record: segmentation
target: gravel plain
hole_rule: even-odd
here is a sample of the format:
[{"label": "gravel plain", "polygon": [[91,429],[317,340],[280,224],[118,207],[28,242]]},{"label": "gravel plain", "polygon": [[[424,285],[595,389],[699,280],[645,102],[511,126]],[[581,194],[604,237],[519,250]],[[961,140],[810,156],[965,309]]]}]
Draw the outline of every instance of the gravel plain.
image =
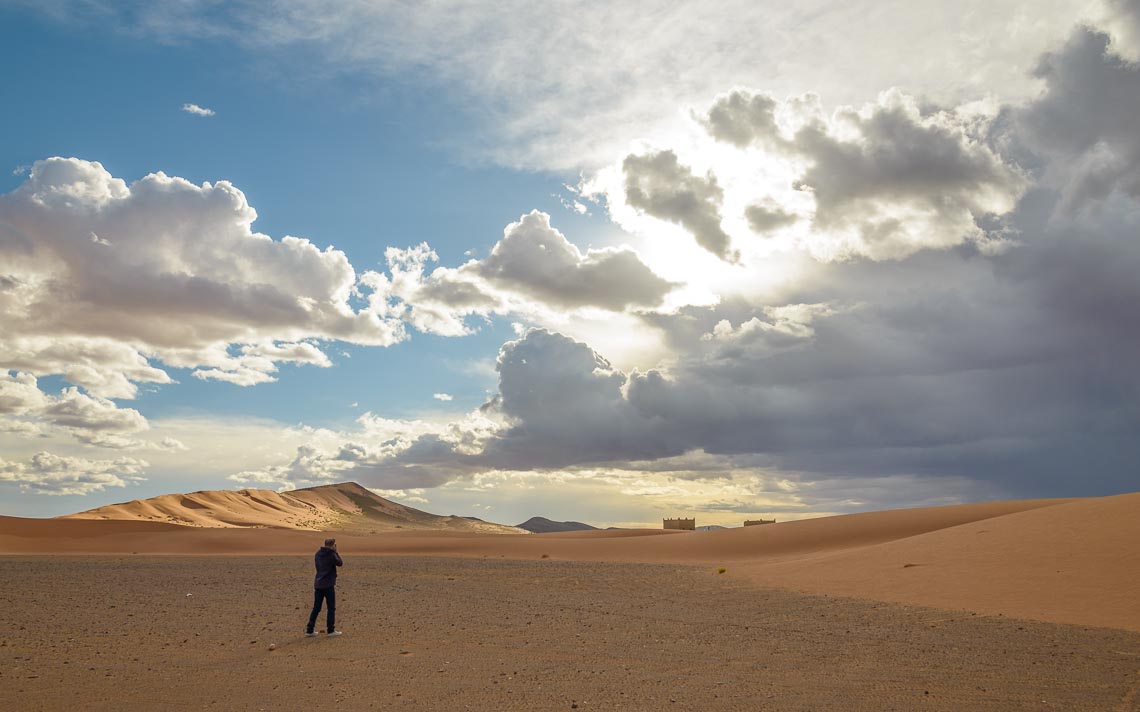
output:
[{"label": "gravel plain", "polygon": [[338,590],[340,638],[302,636],[311,596],[311,556],[0,556],[0,596],[5,624],[0,634],[0,710],[307,710],[312,709],[579,710],[1127,710],[1140,709],[1140,633],[1054,624],[758,588],[705,567],[503,559],[355,556],[347,552]]}]

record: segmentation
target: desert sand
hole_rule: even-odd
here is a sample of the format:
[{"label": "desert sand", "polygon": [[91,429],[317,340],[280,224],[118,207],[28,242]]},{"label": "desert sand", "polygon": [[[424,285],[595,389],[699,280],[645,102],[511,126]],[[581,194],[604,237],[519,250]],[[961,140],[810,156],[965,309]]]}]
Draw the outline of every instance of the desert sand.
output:
[{"label": "desert sand", "polygon": [[[447,529],[393,530],[375,535],[335,532],[344,551],[359,555],[478,557],[685,564],[726,569],[726,576],[762,586],[1017,617],[1050,622],[1113,627],[1140,632],[1140,515],[1140,493],[1101,498],[999,502],[867,513],[715,531],[614,530],[518,535],[500,535]],[[64,518],[47,520],[0,517],[0,554],[306,554],[323,536],[320,532],[278,528],[187,527],[158,522]]]},{"label": "desert sand", "polygon": [[207,528],[278,528],[312,530],[332,530],[372,534],[400,529],[424,529],[506,534],[527,534],[525,530],[468,517],[435,515],[382,498],[357,483],[348,482],[281,492],[263,489],[202,491],[185,494],[172,494],[100,507],[60,518],[113,521],[149,521]]},{"label": "desert sand", "polygon": [[409,707],[427,709],[685,709],[1140,709],[1140,493],[1101,498],[1004,502],[870,513],[709,532],[618,530],[518,535],[437,529],[334,532],[347,563],[341,581],[340,640],[306,639],[299,634],[310,602],[311,555],[324,533],[272,527],[185,526],[152,521],[76,518],[41,520],[0,517],[0,572],[8,627],[0,638],[0,709],[112,708],[124,702],[175,709],[293,709],[340,700],[345,709]]}]

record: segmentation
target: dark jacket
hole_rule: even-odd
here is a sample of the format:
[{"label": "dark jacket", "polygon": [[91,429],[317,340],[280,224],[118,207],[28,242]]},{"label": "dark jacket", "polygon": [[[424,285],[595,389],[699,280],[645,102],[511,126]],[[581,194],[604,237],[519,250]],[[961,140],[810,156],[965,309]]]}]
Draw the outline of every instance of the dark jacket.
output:
[{"label": "dark jacket", "polygon": [[315,588],[330,588],[336,586],[337,568],[344,564],[338,552],[330,548],[323,546],[315,553],[315,565],[316,571]]}]

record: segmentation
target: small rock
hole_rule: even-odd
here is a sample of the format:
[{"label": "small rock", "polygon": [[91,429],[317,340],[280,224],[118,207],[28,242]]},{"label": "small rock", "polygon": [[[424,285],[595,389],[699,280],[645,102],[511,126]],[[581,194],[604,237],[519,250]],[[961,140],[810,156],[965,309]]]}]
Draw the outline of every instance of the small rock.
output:
[{"label": "small rock", "polygon": [[271,643],[270,645],[269,643],[268,649],[271,651],[275,650],[276,648],[277,647],[275,643]]}]

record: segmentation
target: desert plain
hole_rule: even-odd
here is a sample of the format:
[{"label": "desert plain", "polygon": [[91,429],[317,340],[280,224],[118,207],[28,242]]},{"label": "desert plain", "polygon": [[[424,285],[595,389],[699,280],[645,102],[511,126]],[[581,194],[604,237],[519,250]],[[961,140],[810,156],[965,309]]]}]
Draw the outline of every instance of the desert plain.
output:
[{"label": "desert plain", "polygon": [[[1140,710],[1140,493],[1099,498],[1002,502],[868,513],[717,531],[608,530],[545,534],[495,533],[486,527],[376,528],[360,521],[326,531],[243,524],[226,512],[211,526],[156,521],[178,514],[103,514],[47,520],[0,517],[0,583],[5,625],[0,634],[0,710],[114,709],[735,710]],[[326,535],[336,537],[345,563],[338,586],[338,638],[302,636],[312,594],[312,553]],[[191,499],[184,505],[199,518],[206,506]]]}]

